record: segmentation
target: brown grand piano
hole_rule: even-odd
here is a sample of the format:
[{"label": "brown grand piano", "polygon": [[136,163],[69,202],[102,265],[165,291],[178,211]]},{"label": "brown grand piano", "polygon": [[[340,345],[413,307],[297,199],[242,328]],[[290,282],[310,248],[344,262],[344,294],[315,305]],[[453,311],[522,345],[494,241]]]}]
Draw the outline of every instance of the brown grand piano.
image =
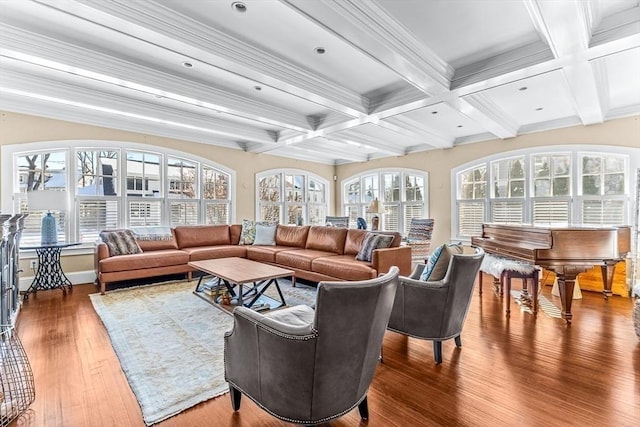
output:
[{"label": "brown grand piano", "polygon": [[572,318],[571,307],[575,280],[578,274],[597,265],[601,266],[604,285],[603,291],[605,299],[610,296],[615,264],[624,258],[630,247],[631,228],[627,226],[613,227],[541,227],[528,225],[482,224],[482,237],[472,237],[472,245],[483,248],[486,252],[526,261],[552,271],[556,274],[562,303],[562,315],[569,324]]}]

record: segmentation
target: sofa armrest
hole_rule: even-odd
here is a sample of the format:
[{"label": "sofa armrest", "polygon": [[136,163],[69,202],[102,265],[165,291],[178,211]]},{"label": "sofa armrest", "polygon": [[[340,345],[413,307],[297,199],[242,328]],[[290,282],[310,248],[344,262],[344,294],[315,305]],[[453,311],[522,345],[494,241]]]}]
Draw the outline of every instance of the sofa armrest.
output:
[{"label": "sofa armrest", "polygon": [[95,246],[94,257],[96,273],[99,271],[99,264],[101,260],[108,258],[110,256],[108,247],[104,242],[100,242]]},{"label": "sofa armrest", "polygon": [[409,276],[411,272],[412,259],[411,256],[411,248],[407,246],[399,246],[401,247],[396,247],[374,250],[372,256],[372,265],[378,273],[387,273],[392,266],[397,266],[400,271],[400,275]]}]

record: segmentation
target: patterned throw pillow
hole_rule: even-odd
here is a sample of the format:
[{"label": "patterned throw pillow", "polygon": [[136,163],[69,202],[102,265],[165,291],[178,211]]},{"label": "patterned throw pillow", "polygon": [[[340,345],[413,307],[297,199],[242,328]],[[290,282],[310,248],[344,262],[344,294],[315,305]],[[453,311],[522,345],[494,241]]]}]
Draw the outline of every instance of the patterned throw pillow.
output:
[{"label": "patterned throw pillow", "polygon": [[239,245],[252,245],[255,239],[256,222],[251,220],[242,220],[242,229],[239,241]]},{"label": "patterned throw pillow", "polygon": [[100,236],[103,242],[108,246],[109,250],[110,256],[134,254],[143,253],[137,242],[134,234],[129,230],[105,230],[100,233]]},{"label": "patterned throw pillow", "polygon": [[381,235],[372,233],[368,233],[366,237],[363,240],[361,248],[356,256],[356,260],[371,262],[372,258],[373,251],[376,249],[381,249],[390,247],[394,237],[390,235]]},{"label": "patterned throw pillow", "polygon": [[463,250],[461,244],[452,244],[450,245],[444,244],[435,249],[429,258],[421,276],[420,279],[424,281],[435,281],[442,280],[446,274],[451,256],[454,254],[461,254]]}]

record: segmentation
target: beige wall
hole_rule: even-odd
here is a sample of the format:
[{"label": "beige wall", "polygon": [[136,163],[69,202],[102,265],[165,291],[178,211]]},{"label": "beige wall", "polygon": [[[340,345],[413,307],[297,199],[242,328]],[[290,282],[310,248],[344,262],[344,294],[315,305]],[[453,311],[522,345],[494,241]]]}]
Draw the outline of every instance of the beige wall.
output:
[{"label": "beige wall", "polygon": [[[331,183],[335,174],[337,179],[329,209],[340,211],[342,196],[340,182],[353,175],[372,169],[398,167],[423,170],[429,172],[429,192],[430,214],[435,220],[434,244],[449,241],[451,225],[451,169],[476,159],[502,152],[540,146],[579,144],[613,145],[640,148],[640,116],[614,120],[598,125],[573,127],[529,134],[506,140],[496,140],[459,146],[449,149],[443,149],[334,167],[262,154],[257,154],[160,137],[5,112],[0,114],[0,145],[59,140],[104,140],[127,141],[179,150],[206,158],[236,171],[237,186],[236,205],[236,221],[254,217],[255,174],[264,170],[276,168],[294,168],[306,170],[326,178]],[[92,259],[86,256],[65,260],[65,267],[73,271],[89,270],[93,268]],[[4,191],[0,177],[0,191]]]}]

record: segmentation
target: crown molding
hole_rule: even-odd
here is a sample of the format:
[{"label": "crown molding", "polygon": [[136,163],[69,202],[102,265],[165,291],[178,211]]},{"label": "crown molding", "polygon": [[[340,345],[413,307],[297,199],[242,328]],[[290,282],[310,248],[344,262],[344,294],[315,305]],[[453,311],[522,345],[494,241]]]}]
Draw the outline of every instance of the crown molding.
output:
[{"label": "crown molding", "polygon": [[376,60],[394,72],[410,84],[427,94],[432,95],[448,91],[454,70],[434,52],[419,41],[382,7],[373,0],[366,1],[352,0],[331,0],[326,2],[298,0],[280,0],[302,14],[322,25],[353,46]]},{"label": "crown molding", "polygon": [[457,89],[480,82],[484,82],[493,78],[502,76],[540,64],[548,63],[555,58],[548,46],[543,41],[537,41],[481,61],[467,65],[456,70],[451,86],[452,90]]},{"label": "crown molding", "polygon": [[593,30],[593,34],[589,43],[589,47],[591,48],[623,39],[636,36],[640,33],[640,6],[636,6],[634,9],[618,12],[618,13],[604,18],[598,27]]},{"label": "crown molding", "polygon": [[[74,16],[113,30],[123,35],[142,40],[140,30],[145,29],[145,38],[155,48],[176,52],[207,64],[246,78],[250,80],[311,101],[330,109],[355,117],[365,114],[367,100],[356,93],[271,53],[254,47],[223,32],[195,20],[179,14],[165,6],[151,1],[112,0],[108,2],[101,0],[84,0],[80,2],[69,0],[77,7],[65,6],[66,10],[74,9]],[[58,9],[58,0],[36,0],[42,4]],[[100,23],[96,22],[97,12],[107,16],[100,16]],[[149,32],[153,32],[154,37],[150,37]]]}]

